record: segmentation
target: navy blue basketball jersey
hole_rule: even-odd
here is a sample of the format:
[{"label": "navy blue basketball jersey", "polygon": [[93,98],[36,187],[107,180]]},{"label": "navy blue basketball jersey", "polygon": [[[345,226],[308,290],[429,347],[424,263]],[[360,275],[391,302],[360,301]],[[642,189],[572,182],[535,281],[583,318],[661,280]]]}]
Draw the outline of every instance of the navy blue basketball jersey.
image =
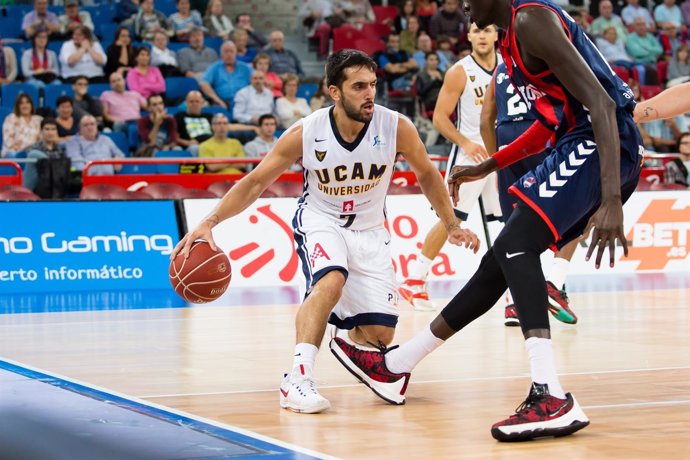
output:
[{"label": "navy blue basketball jersey", "polygon": [[510,81],[505,63],[501,63],[497,68],[495,74],[494,92],[497,109],[496,114],[496,137],[497,147],[500,148],[508,145],[531,126],[535,122],[535,117],[529,109],[528,105],[522,98]]},{"label": "navy blue basketball jersey", "polygon": [[557,5],[548,0],[512,0],[512,17],[510,25],[507,30],[501,32],[499,43],[500,50],[512,82],[538,118],[544,125],[554,130],[557,140],[568,134],[575,132],[591,132],[592,128],[588,110],[565,89],[550,69],[532,76],[522,62],[519,49],[513,29],[513,22],[518,9],[528,6],[537,6],[552,10],[559,18],[566,34],[608,94],[620,110],[631,113],[635,105],[632,91],[613,71],[596,47],[570,16]]}]

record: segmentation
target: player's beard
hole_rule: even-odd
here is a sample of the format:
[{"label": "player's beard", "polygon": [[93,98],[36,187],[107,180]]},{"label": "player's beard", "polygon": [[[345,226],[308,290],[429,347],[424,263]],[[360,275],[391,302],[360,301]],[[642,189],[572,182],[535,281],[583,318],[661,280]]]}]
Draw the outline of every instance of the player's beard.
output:
[{"label": "player's beard", "polygon": [[349,118],[358,122],[365,123],[369,122],[373,116],[373,110],[371,114],[362,112],[362,106],[358,107],[352,105],[343,97],[341,100],[344,110],[346,114]]}]

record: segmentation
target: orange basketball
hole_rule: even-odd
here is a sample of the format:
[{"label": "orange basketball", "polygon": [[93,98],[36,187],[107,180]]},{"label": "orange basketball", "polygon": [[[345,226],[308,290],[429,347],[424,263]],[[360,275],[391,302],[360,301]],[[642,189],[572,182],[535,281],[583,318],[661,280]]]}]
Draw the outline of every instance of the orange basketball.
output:
[{"label": "orange basketball", "polygon": [[228,258],[222,250],[214,251],[206,241],[194,241],[190,249],[189,256],[186,260],[181,252],[170,262],[169,273],[170,281],[177,294],[189,302],[196,303],[206,303],[217,299],[226,291],[231,279],[231,266]]}]

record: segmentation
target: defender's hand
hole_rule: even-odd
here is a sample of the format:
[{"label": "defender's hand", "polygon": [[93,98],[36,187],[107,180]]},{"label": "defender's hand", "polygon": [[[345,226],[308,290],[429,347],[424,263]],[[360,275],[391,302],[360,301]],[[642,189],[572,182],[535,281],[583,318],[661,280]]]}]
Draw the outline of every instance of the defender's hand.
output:
[{"label": "defender's hand", "polygon": [[595,267],[599,269],[602,257],[607,246],[609,251],[609,265],[613,268],[615,261],[615,248],[617,240],[621,242],[626,258],[628,254],[628,247],[626,238],[624,234],[623,221],[623,211],[621,199],[618,197],[603,203],[591,218],[584,234],[585,236],[593,230],[591,241],[586,256],[588,262],[596,247],[598,249],[595,261]]},{"label": "defender's hand", "polygon": [[478,165],[471,165],[454,166],[451,170],[450,174],[447,180],[449,188],[449,192],[455,206],[459,199],[458,189],[462,183],[480,180],[498,169],[496,161],[495,161],[492,156]]}]

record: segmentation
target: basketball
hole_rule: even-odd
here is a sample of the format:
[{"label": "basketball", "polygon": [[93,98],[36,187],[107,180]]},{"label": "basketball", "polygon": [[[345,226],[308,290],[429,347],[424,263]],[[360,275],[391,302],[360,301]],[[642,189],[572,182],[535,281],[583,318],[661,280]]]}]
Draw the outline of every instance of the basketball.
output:
[{"label": "basketball", "polygon": [[222,250],[214,251],[206,241],[195,241],[190,248],[189,256],[186,260],[181,252],[170,262],[169,273],[170,280],[175,292],[190,303],[206,303],[217,299],[226,291],[231,279],[231,267],[229,259]]}]

